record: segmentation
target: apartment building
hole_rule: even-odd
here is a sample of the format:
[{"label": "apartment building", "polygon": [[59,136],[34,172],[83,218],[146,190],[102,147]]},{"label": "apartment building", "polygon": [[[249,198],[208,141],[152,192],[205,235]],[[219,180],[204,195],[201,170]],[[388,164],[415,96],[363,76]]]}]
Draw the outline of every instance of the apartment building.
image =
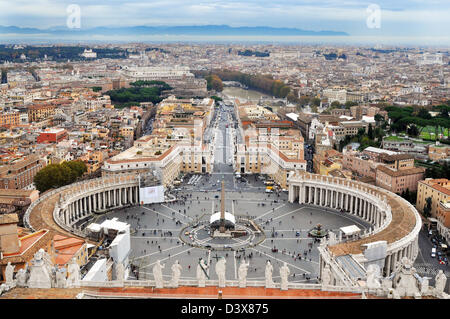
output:
[{"label": "apartment building", "polygon": [[429,196],[432,200],[431,211],[431,216],[435,218],[437,217],[437,212],[441,201],[442,203],[450,202],[450,180],[444,178],[438,179],[427,178],[427,179],[419,181],[418,184],[417,196],[416,207],[418,211],[423,212],[424,207],[427,203],[426,200]]},{"label": "apartment building", "polygon": [[11,164],[0,167],[0,188],[7,189],[34,189],[33,179],[37,172],[47,165],[46,160],[41,157],[37,155],[32,155],[24,159]]}]

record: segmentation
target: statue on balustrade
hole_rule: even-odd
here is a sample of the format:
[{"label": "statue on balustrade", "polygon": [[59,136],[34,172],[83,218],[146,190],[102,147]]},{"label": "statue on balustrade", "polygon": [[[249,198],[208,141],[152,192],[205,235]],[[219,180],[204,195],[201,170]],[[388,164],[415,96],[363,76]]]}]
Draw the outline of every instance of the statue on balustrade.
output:
[{"label": "statue on balustrade", "polygon": [[16,275],[16,281],[17,287],[27,287],[27,282],[28,276],[27,272],[28,268],[28,262],[25,267],[25,269],[19,269],[19,270]]},{"label": "statue on balustrade", "polygon": [[115,267],[116,273],[115,271],[116,279],[117,281],[122,282],[124,281],[125,273],[124,265],[120,262],[115,264],[116,268]]},{"label": "statue on balustrade", "polygon": [[238,270],[239,280],[239,287],[244,288],[246,287],[246,279],[249,266],[249,262],[245,262],[245,260],[242,260]]},{"label": "statue on balustrade", "polygon": [[281,285],[281,290],[288,290],[288,277],[290,273],[290,271],[288,267],[286,262],[285,261],[283,265],[280,269]]},{"label": "statue on balustrade", "polygon": [[79,287],[80,283],[80,268],[78,264],[75,259],[76,258],[72,258],[68,266],[67,270],[68,274],[67,285],[70,287]]},{"label": "statue on balustrade", "polygon": [[331,269],[329,264],[326,264],[322,271],[321,281],[323,286],[327,286],[331,285]]},{"label": "statue on balustrade", "polygon": [[155,284],[156,288],[162,288],[164,287],[164,283],[163,278],[162,269],[164,269],[165,265],[161,265],[160,260],[157,260],[156,264],[153,267],[153,273],[155,281]]},{"label": "statue on balustrade", "polygon": [[265,276],[266,288],[273,288],[274,286],[273,280],[272,279],[273,267],[269,260],[268,260],[266,264],[265,272]]},{"label": "statue on balustrade", "polygon": [[443,271],[441,270],[439,270],[439,271],[435,278],[435,292],[438,293],[443,293],[446,285],[447,278]]},{"label": "statue on balustrade", "polygon": [[30,271],[30,276],[28,284],[29,288],[52,288],[52,275],[51,270],[48,266],[44,258],[45,252],[42,248],[35,253],[32,261],[32,265]]},{"label": "statue on balustrade", "polygon": [[62,269],[56,269],[55,278],[56,276],[56,288],[66,288],[67,286],[67,278],[66,280],[67,270],[64,268],[60,268]]},{"label": "statue on balustrade", "polygon": [[221,257],[217,262],[215,268],[216,273],[218,277],[219,283],[219,287],[225,287],[226,285],[225,281],[226,281],[225,275],[226,269],[226,261],[224,257]]},{"label": "statue on balustrade", "polygon": [[381,278],[380,274],[380,270],[379,266],[375,264],[372,264],[368,266],[366,273],[367,277],[366,282],[366,286],[369,288],[381,288],[381,283],[380,278]]},{"label": "statue on balustrade", "polygon": [[181,274],[182,267],[179,263],[177,259],[174,264],[171,267],[172,273],[172,277],[170,285],[173,287],[177,288],[179,285],[179,281]]},{"label": "statue on balustrade", "polygon": [[8,285],[12,285],[14,282],[13,278],[14,272],[14,270],[15,266],[11,265],[11,262],[8,262],[8,263],[5,270],[5,283]]},{"label": "statue on balustrade", "polygon": [[197,267],[196,276],[196,277],[198,281],[198,287],[205,287],[206,280],[207,274],[206,272],[208,267],[209,267],[202,258],[201,258]]}]

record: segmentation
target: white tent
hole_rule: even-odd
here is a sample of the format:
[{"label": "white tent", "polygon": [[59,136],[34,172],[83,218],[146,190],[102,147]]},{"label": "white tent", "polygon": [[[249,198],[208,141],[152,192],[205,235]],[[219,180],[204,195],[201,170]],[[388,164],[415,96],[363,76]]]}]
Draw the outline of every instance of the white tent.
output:
[{"label": "white tent", "polygon": [[351,226],[341,227],[340,229],[342,232],[344,236],[351,236],[357,234],[362,230],[355,225],[349,225]]}]

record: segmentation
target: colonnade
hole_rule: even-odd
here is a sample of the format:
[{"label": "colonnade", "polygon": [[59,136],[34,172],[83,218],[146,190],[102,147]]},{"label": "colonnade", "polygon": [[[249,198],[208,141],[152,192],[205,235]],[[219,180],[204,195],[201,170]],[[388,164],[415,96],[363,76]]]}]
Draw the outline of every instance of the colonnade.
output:
[{"label": "colonnade", "polygon": [[[385,190],[380,191],[377,187],[363,184],[338,178],[309,174],[297,175],[289,179],[289,201],[329,208],[343,211],[356,216],[375,226],[374,229],[368,236],[370,236],[390,226],[392,219],[392,213],[391,208],[387,201]],[[403,238],[392,243],[388,244],[383,271],[384,276],[389,276],[395,269],[397,263],[404,257],[414,261],[418,254],[419,249],[418,244],[418,238],[416,229],[421,224],[418,220],[413,230]],[[419,218],[417,212],[409,203],[405,202],[416,215],[416,220]],[[399,197],[395,200],[401,201],[405,201],[394,193],[387,196]]]},{"label": "colonnade", "polygon": [[109,209],[121,207],[127,205],[135,205],[139,204],[139,187],[136,185],[132,186],[122,185],[117,185],[117,188],[108,187],[108,188],[101,187],[85,193],[80,193],[68,200],[64,206],[59,210],[59,217],[64,224],[71,226],[79,220],[95,212],[101,212]]},{"label": "colonnade", "polygon": [[296,185],[294,184],[289,186],[290,190],[290,201],[305,204],[316,205],[322,207],[326,207],[339,210],[343,210],[361,218],[377,227],[381,226],[386,215],[372,197],[362,197],[359,192],[353,192],[345,188],[338,188],[331,184],[321,184],[323,185],[308,184],[304,183],[304,185]]}]

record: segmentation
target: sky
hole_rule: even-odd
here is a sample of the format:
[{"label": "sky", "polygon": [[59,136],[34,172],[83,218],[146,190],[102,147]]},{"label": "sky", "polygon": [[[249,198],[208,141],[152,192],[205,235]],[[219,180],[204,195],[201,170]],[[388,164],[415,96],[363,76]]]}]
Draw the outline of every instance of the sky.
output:
[{"label": "sky", "polygon": [[[99,26],[126,26],[149,25],[157,26],[176,25],[215,25],[287,27],[318,31],[324,30],[343,31],[355,36],[450,36],[450,0],[394,0],[368,1],[346,0],[341,1],[331,0],[95,0],[0,0],[0,25],[7,26],[31,27],[43,29],[58,26],[65,26],[68,16],[67,9],[70,4],[80,5],[81,13],[81,28],[89,28]],[[378,15],[377,11],[367,12],[368,5],[376,5],[380,10]],[[368,22],[369,15],[373,18]]]}]

